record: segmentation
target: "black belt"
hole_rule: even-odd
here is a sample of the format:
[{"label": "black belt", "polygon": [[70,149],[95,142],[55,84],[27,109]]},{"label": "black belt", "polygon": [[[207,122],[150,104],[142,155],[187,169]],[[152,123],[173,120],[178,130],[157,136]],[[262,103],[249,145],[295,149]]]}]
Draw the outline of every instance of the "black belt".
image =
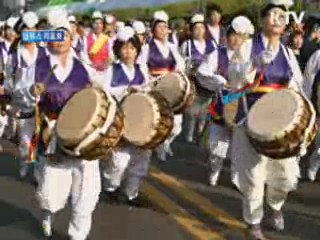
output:
[{"label": "black belt", "polygon": [[20,112],[18,113],[18,117],[16,118],[21,119],[26,119],[31,118],[35,116],[35,112],[34,111],[32,112]]}]

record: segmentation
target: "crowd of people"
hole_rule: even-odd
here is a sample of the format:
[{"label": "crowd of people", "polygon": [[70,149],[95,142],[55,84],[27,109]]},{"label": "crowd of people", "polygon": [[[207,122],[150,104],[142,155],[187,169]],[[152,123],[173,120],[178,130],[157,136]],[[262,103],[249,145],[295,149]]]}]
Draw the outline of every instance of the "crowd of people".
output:
[{"label": "crowd of people", "polygon": [[[19,175],[23,180],[31,169],[32,156],[37,152],[32,174],[38,183],[37,195],[43,214],[42,226],[44,235],[48,237],[52,236],[52,224],[56,212],[63,208],[71,195],[72,214],[68,231],[71,240],[83,240],[87,238],[91,229],[92,215],[102,190],[110,199],[122,196],[130,205],[137,201],[141,183],[148,172],[153,150],[160,161],[165,161],[174,154],[170,144],[182,133],[186,142],[204,147],[208,152],[208,159],[210,170],[209,185],[216,186],[225,159],[231,158],[231,180],[242,194],[244,221],[248,224],[250,239],[258,240],[265,239],[260,224],[263,218],[264,198],[272,212],[269,222],[276,231],[284,230],[284,221],[281,209],[289,192],[296,189],[300,175],[299,161],[308,151],[310,162],[308,172],[309,179],[315,182],[317,172],[320,167],[320,157],[317,148],[301,150],[298,154],[276,160],[257,151],[254,142],[248,136],[246,128],[250,109],[266,94],[282,89],[294,89],[312,103],[317,115],[319,107],[318,103],[320,68],[320,53],[318,46],[320,27],[316,25],[307,35],[301,25],[286,26],[286,15],[291,5],[291,0],[267,0],[261,14],[261,31],[257,32],[250,19],[244,16],[237,16],[226,26],[221,25],[222,11],[216,7],[208,7],[206,16],[199,14],[192,15],[187,25],[172,27],[167,12],[156,11],[149,26],[142,21],[136,20],[125,23],[117,20],[115,16],[95,11],[92,15],[90,25],[70,15],[62,9],[50,11],[46,19],[40,20],[34,12],[26,12],[18,17],[10,17],[3,22],[1,27],[0,58],[1,96],[9,105],[2,106],[1,133],[6,133],[6,128],[18,125],[16,134],[20,157]],[[122,144],[113,149],[111,155],[106,156],[108,164],[99,164],[101,159],[93,160],[68,154],[57,147],[56,122],[67,103],[77,93],[90,86],[97,86],[120,103],[128,94],[146,91],[152,82],[160,81],[174,71],[187,77],[195,90],[193,100],[172,116],[172,129],[166,139],[154,149],[145,148],[131,143]],[[65,32],[64,42],[23,42],[23,31],[34,31],[43,29],[61,30]],[[250,92],[246,92],[245,101],[237,101],[237,105],[230,113],[232,117],[227,117],[225,96],[233,92],[229,89],[242,89],[244,85],[251,86]],[[38,129],[44,126],[51,134],[47,140],[44,133],[37,139]],[[81,121],[81,114],[85,115],[85,109],[78,109],[80,115],[69,121]],[[136,106],[137,115],[142,115],[142,107]],[[39,123],[38,114],[40,110],[42,116]],[[110,99],[110,112],[113,106]],[[258,78],[259,84],[253,85]],[[315,146],[319,144],[316,137]]]}]

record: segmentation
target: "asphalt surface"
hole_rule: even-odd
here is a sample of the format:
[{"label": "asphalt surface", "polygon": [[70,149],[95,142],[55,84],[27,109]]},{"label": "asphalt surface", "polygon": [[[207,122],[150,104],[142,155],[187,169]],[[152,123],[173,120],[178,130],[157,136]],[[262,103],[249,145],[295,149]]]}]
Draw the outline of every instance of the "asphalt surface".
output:
[{"label": "asphalt surface", "polygon": [[[173,147],[175,155],[169,158],[167,162],[161,162],[154,160],[149,174],[142,188],[142,197],[143,207],[131,207],[126,205],[110,204],[102,198],[94,214],[93,226],[89,240],[164,240],[189,240],[198,239],[203,240],[226,239],[235,240],[246,239],[246,227],[241,218],[241,196],[233,187],[229,179],[229,167],[227,162],[217,187],[211,187],[207,186],[208,170],[205,153],[194,145],[181,142],[176,142]],[[17,177],[17,161],[13,155],[17,149],[10,144],[4,143],[4,150],[9,153],[0,155],[0,240],[29,240],[44,239],[39,228],[40,224],[40,212],[34,196],[35,188],[31,181],[21,182]],[[269,232],[266,223],[264,225],[268,239],[273,240],[320,240],[320,184],[302,181],[298,190],[290,195],[284,209],[286,230],[282,233]],[[69,206],[59,213],[54,225],[54,239],[61,240],[67,239],[66,236],[70,211]],[[307,161],[303,161],[301,165],[305,165]],[[265,213],[268,215],[268,208]]]}]

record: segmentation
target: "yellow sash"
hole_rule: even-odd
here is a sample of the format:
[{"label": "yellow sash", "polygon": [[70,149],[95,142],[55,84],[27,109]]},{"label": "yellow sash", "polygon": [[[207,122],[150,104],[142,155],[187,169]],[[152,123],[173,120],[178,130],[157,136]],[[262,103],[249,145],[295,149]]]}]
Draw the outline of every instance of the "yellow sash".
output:
[{"label": "yellow sash", "polygon": [[90,55],[96,55],[103,47],[108,41],[109,40],[107,36],[107,35],[102,34],[104,35],[102,35],[98,38],[100,39],[97,39],[91,48],[89,52]]}]

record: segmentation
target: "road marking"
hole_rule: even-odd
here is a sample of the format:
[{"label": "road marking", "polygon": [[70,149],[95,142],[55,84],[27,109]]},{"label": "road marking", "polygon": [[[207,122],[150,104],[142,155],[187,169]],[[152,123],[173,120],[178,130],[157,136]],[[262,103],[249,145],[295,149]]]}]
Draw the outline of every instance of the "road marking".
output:
[{"label": "road marking", "polygon": [[205,213],[213,217],[228,227],[233,230],[238,231],[245,233],[247,228],[246,224],[238,220],[229,214],[217,207],[214,207],[211,201],[201,195],[195,191],[187,187],[184,181],[180,180],[161,171],[155,167],[151,167],[150,175],[152,178],[166,186],[168,188],[172,190],[185,200],[186,200],[192,204],[196,204],[199,209]]},{"label": "road marking", "polygon": [[142,189],[143,191],[151,202],[156,205],[163,210],[181,226],[185,230],[194,237],[199,240],[226,240],[223,236],[217,232],[213,230],[208,228],[203,222],[201,222],[190,214],[184,209],[175,203],[170,199],[162,193],[155,187],[145,181],[143,184]]}]

